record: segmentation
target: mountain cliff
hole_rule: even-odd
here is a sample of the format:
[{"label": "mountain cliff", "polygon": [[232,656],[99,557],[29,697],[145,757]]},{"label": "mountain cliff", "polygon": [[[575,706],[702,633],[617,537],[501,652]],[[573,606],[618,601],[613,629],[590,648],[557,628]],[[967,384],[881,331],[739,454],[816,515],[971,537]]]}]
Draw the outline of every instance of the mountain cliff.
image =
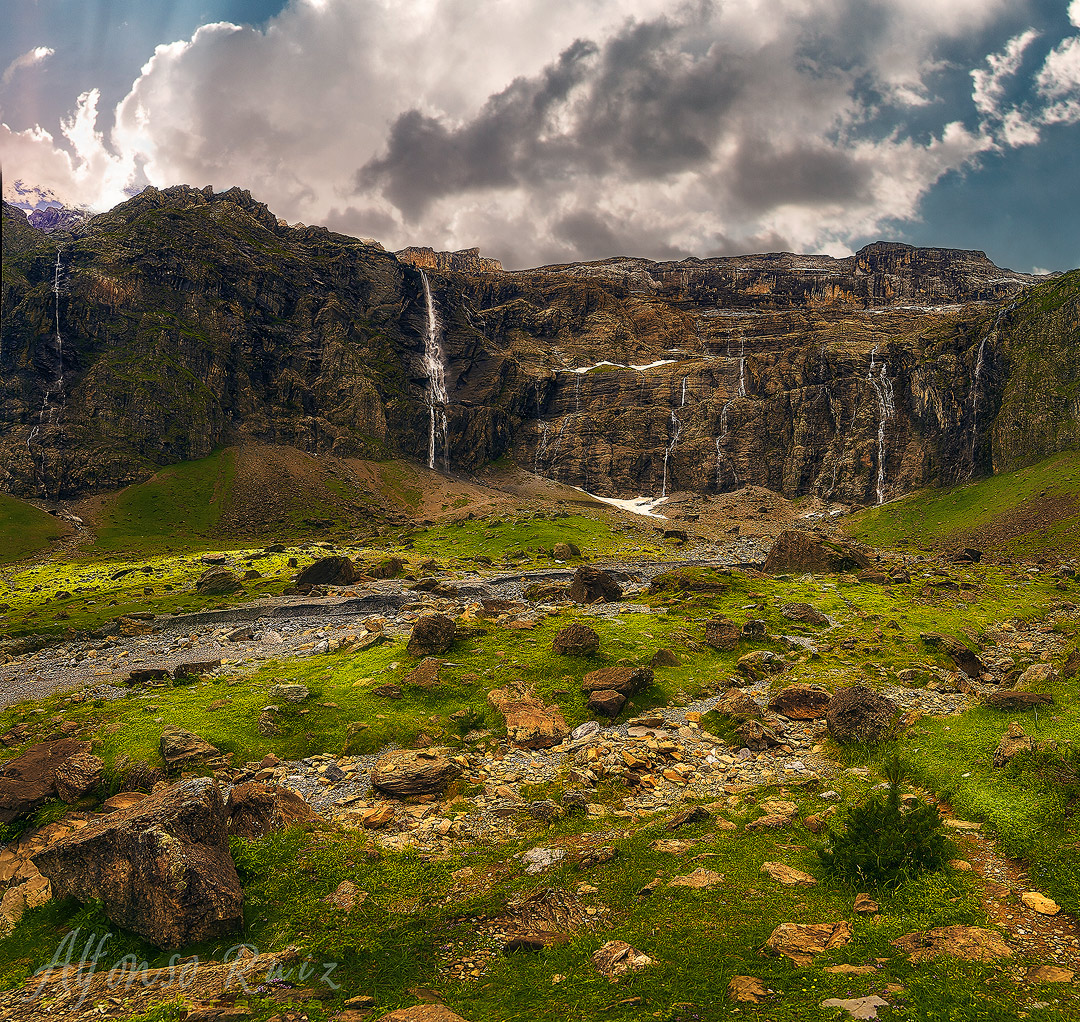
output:
[{"label": "mountain cliff", "polygon": [[786,254],[662,262],[625,258],[508,272],[471,249],[458,254],[411,248],[399,254],[316,227],[287,226],[244,191],[176,187],[141,195],[68,231],[36,232],[19,211],[4,207],[3,320],[0,336],[0,487],[16,494],[61,497],[124,485],[164,464],[203,456],[223,444],[257,441],[346,457],[402,456],[467,472],[504,453],[543,475],[609,495],[726,491],[753,482],[793,496],[810,492],[871,504],[928,483],[950,482],[1077,444],[1079,414],[1074,386],[1078,284],[1074,274],[1047,281],[998,268],[981,253],[878,243],[844,259]]}]

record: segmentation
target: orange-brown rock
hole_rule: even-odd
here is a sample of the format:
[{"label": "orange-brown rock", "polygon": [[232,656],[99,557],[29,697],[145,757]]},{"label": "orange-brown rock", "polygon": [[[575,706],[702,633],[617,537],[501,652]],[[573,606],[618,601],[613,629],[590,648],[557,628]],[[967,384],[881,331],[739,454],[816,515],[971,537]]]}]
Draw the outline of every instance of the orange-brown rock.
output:
[{"label": "orange-brown rock", "polygon": [[488,702],[505,717],[509,740],[520,747],[533,749],[548,748],[562,742],[569,733],[569,729],[558,707],[546,705],[532,694],[518,690],[503,688],[488,692]]}]

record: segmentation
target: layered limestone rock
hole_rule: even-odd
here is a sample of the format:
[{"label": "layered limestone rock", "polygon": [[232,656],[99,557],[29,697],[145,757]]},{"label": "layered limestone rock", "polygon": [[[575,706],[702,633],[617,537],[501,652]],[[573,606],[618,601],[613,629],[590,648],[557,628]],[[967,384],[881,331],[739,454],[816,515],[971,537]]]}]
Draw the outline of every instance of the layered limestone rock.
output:
[{"label": "layered limestone rock", "polygon": [[3,341],[0,345],[0,487],[18,495],[70,496],[142,479],[157,466],[203,456],[226,443],[259,442],[348,457],[399,456],[427,462],[433,421],[446,426],[438,467],[469,471],[506,452],[538,474],[606,495],[714,493],[756,483],[792,497],[810,492],[848,502],[875,503],[928,483],[946,483],[1045,454],[1080,437],[1067,388],[1043,371],[1040,353],[1065,366],[1074,354],[1080,277],[1072,273],[1047,282],[996,267],[982,253],[876,243],[845,259],[779,254],[670,262],[624,258],[509,272],[472,250],[450,254],[411,248],[398,254],[315,227],[285,227],[247,192],[178,187],[143,194],[68,231],[36,232],[19,212],[4,206]]}]

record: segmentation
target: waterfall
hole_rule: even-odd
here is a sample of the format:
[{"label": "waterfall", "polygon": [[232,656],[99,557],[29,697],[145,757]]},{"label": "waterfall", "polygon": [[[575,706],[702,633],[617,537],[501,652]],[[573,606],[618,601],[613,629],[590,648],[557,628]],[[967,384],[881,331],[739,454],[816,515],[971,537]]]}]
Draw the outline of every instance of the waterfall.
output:
[{"label": "waterfall", "polygon": [[685,376],[682,378],[680,407],[685,406],[687,394],[687,377]]},{"label": "waterfall", "polygon": [[580,398],[582,374],[575,374],[575,415],[580,411]]},{"label": "waterfall", "polygon": [[879,373],[875,375],[877,346],[871,349],[870,367],[867,379],[875,391],[879,406],[878,443],[877,504],[884,504],[885,462],[885,428],[887,420],[895,414],[894,394],[892,382],[886,374],[887,363],[883,360]]},{"label": "waterfall", "polygon": [[743,398],[747,397],[746,378],[745,338],[740,338],[740,344],[739,367],[739,380],[737,396]]},{"label": "waterfall", "polygon": [[427,395],[430,422],[429,433],[428,468],[435,468],[436,456],[436,436],[441,437],[444,465],[449,469],[448,430],[448,421],[445,409],[448,399],[445,383],[444,357],[440,342],[441,326],[434,307],[428,279],[425,272],[420,269],[427,311],[427,325],[424,338],[423,365],[428,382]]},{"label": "waterfall", "polygon": [[978,403],[980,380],[984,365],[986,347],[988,339],[992,336],[997,340],[1001,323],[1005,316],[1015,308],[1016,303],[1014,301],[1001,309],[996,318],[993,328],[982,338],[977,353],[970,396],[970,400],[972,408],[972,440],[971,444],[972,460],[972,472],[974,472],[975,449],[978,435]]},{"label": "waterfall", "polygon": [[678,442],[681,429],[681,422],[676,414],[675,410],[671,410],[670,427],[671,431],[668,444],[665,449],[663,463],[663,471],[662,498],[666,496],[666,490],[668,471],[668,462],[671,454]]},{"label": "waterfall", "polygon": [[[45,426],[53,425],[63,410],[64,396],[64,385],[63,337],[60,328],[59,300],[61,292],[62,252],[58,248],[54,271],[54,279],[52,288],[54,299],[55,364],[51,371],[45,387],[42,404],[38,414],[38,420],[28,436],[26,443],[27,450],[32,455],[32,445],[41,433]],[[46,497],[48,495],[46,473],[45,454],[41,451],[41,478]]]}]

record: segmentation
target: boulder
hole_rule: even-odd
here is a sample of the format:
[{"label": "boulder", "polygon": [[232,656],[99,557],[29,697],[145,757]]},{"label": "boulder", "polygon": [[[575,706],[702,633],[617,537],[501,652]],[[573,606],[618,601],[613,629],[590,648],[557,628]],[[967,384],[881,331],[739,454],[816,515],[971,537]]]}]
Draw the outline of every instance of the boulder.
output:
[{"label": "boulder", "polygon": [[269,689],[269,696],[272,700],[298,704],[307,700],[311,694],[308,688],[302,684],[290,683],[276,683]]},{"label": "boulder", "polygon": [[587,705],[588,711],[598,715],[613,718],[619,714],[625,705],[627,700],[625,695],[613,690],[600,690],[590,693]]},{"label": "boulder", "polygon": [[200,575],[196,582],[196,590],[200,593],[206,595],[222,595],[232,593],[242,589],[242,580],[238,575],[226,567],[216,566],[209,568]]},{"label": "boulder", "polygon": [[68,758],[57,768],[55,776],[56,791],[59,798],[70,805],[85,797],[99,785],[103,777],[104,763],[100,758],[84,751],[78,751]]},{"label": "boulder", "polygon": [[580,550],[575,544],[566,542],[559,542],[554,545],[552,552],[553,559],[565,561],[581,556]]},{"label": "boulder", "polygon": [[607,942],[592,955],[592,961],[599,972],[613,982],[623,975],[645,968],[653,963],[652,959],[623,941],[613,940]]},{"label": "boulder", "polygon": [[1015,691],[998,691],[990,693],[986,698],[986,703],[993,708],[1012,711],[1017,710],[1025,710],[1033,707],[1049,705],[1053,705],[1053,697],[1049,694],[1013,690]]},{"label": "boulder", "polygon": [[850,922],[842,921],[837,923],[807,924],[783,923],[776,927],[765,943],[765,947],[776,955],[787,957],[798,967],[809,966],[815,956],[845,945],[851,941],[853,931]]},{"label": "boulder", "polygon": [[1026,735],[1019,723],[1013,721],[1009,726],[996,749],[993,756],[993,766],[999,768],[1003,767],[1016,755],[1021,752],[1031,751],[1035,750],[1035,743],[1030,737]]},{"label": "boulder", "polygon": [[367,573],[372,577],[378,579],[388,579],[399,578],[404,573],[405,565],[401,559],[395,556],[391,556],[374,565],[367,568]]},{"label": "boulder", "polygon": [[1061,679],[1050,663],[1036,663],[1026,669],[1020,676],[1016,683],[1017,688],[1030,690],[1035,686],[1042,686],[1049,687],[1057,684]]},{"label": "boulder", "polygon": [[654,668],[675,667],[681,666],[681,662],[677,654],[672,650],[665,648],[659,648],[654,653],[650,661],[650,666]]},{"label": "boulder", "polygon": [[186,765],[218,756],[219,750],[201,737],[181,728],[168,728],[160,737],[159,748],[167,770],[177,769]]},{"label": "boulder", "polygon": [[56,773],[75,753],[89,753],[90,745],[73,738],[63,738],[35,744],[18,757],[7,762],[0,769],[0,823],[8,823],[35,810],[45,802],[57,796]]},{"label": "boulder", "polygon": [[617,602],[622,599],[623,591],[613,574],[589,565],[582,565],[575,571],[569,590],[569,598],[576,603],[587,604],[610,602]]},{"label": "boulder", "polygon": [[549,748],[562,742],[569,735],[569,729],[558,707],[547,705],[530,693],[508,688],[489,691],[488,702],[506,718],[507,733],[511,743],[520,747],[534,749]]},{"label": "boulder", "polygon": [[800,684],[796,684],[782,690],[769,701],[769,708],[777,713],[794,720],[817,720],[825,717],[832,695],[822,687]]},{"label": "boulder", "polygon": [[928,632],[921,635],[922,640],[926,645],[943,649],[953,661],[957,667],[969,677],[978,680],[986,671],[986,667],[978,656],[964,644],[949,636],[934,632]]},{"label": "boulder", "polygon": [[839,690],[831,699],[826,714],[828,730],[834,739],[842,744],[853,742],[868,744],[876,743],[886,737],[892,732],[899,710],[893,701],[861,684]]},{"label": "boulder", "polygon": [[761,872],[769,876],[774,880],[786,886],[815,886],[817,882],[813,876],[780,862],[768,861],[762,865]]},{"label": "boulder", "polygon": [[741,722],[760,718],[762,714],[761,707],[753,697],[736,689],[730,689],[720,697],[714,707],[716,712]]},{"label": "boulder", "polygon": [[415,624],[406,648],[408,653],[413,656],[444,653],[450,650],[456,636],[456,626],[453,620],[446,615],[436,614],[422,617]]},{"label": "boulder", "polygon": [[101,901],[107,918],[159,947],[174,948],[222,936],[242,926],[242,890],[228,847],[224,805],[217,783],[211,778],[194,778],[171,786],[127,809],[106,815],[63,837],[34,858],[39,871],[51,881],[54,897]]},{"label": "boulder", "polygon": [[767,676],[781,673],[788,667],[787,663],[783,658],[768,650],[755,650],[740,657],[737,662],[737,671],[752,682],[760,681]]},{"label": "boulder", "polygon": [[725,616],[721,615],[706,621],[704,641],[707,645],[719,651],[731,651],[737,648],[740,638],[740,631],[737,625]]},{"label": "boulder", "polygon": [[225,807],[227,832],[232,836],[253,840],[273,831],[284,829],[302,823],[312,822],[319,819],[318,815],[304,799],[288,789],[272,787],[256,780],[235,786],[230,793]]},{"label": "boulder", "polygon": [[820,626],[829,624],[829,620],[826,615],[816,609],[808,603],[798,602],[783,605],[780,609],[781,615],[788,620]]},{"label": "boulder", "polygon": [[755,719],[747,719],[736,729],[736,733],[743,746],[755,752],[777,747],[784,744],[785,738],[783,734]]},{"label": "boulder", "polygon": [[629,697],[649,687],[653,682],[654,675],[652,669],[627,663],[619,663],[612,666],[589,672],[584,677],[581,690],[586,693],[609,690],[615,691]]},{"label": "boulder", "polygon": [[441,794],[451,782],[461,774],[461,767],[450,758],[449,750],[441,747],[415,751],[405,750],[389,752],[378,760],[371,772],[372,785],[377,791],[399,799],[418,795]]},{"label": "boulder", "polygon": [[598,652],[600,644],[599,634],[591,628],[580,623],[572,623],[559,630],[553,640],[553,649],[555,653],[566,656],[585,657],[594,655]]},{"label": "boulder", "polygon": [[329,556],[317,560],[300,571],[295,578],[295,586],[313,586],[320,585],[345,586],[354,584],[360,577],[356,564],[347,556]]},{"label": "boulder", "polygon": [[866,555],[847,544],[826,540],[820,536],[799,530],[788,530],[781,533],[773,545],[764,562],[764,571],[770,574],[791,573],[842,573],[868,568],[871,562]]}]

